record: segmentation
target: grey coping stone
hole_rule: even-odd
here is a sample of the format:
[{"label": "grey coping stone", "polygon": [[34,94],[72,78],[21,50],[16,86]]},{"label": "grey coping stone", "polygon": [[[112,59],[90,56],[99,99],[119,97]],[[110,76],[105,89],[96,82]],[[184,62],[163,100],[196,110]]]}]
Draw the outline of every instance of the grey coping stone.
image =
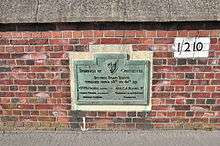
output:
[{"label": "grey coping stone", "polygon": [[121,22],[159,22],[182,21],[220,21],[220,0],[2,0],[0,7],[0,23],[41,23],[64,22],[94,22],[104,21],[112,22],[110,21]]}]

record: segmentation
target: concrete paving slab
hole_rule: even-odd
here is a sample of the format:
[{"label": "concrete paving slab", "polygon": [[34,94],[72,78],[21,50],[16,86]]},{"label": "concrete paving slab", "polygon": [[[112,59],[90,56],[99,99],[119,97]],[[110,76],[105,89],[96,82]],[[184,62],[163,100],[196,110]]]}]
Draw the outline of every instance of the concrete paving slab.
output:
[{"label": "concrete paving slab", "polygon": [[149,146],[208,146],[220,146],[220,131],[209,131],[177,130],[150,130],[148,131],[89,131],[85,132],[67,131],[59,131],[49,132],[45,131],[21,132],[8,132],[0,134],[0,146]]}]

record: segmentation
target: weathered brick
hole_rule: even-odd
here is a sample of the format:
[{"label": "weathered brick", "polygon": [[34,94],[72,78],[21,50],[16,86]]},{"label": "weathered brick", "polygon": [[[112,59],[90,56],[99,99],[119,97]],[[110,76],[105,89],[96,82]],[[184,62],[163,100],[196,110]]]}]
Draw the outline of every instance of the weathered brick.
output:
[{"label": "weathered brick", "polygon": [[209,80],[192,80],[191,83],[193,85],[209,85]]},{"label": "weathered brick", "polygon": [[172,106],[176,109],[174,110],[190,110],[190,106],[188,105],[174,105]]},{"label": "weathered brick", "polygon": [[46,104],[37,104],[36,106],[35,104],[35,109],[42,110],[48,110],[53,109],[54,105]]},{"label": "weathered brick", "polygon": [[127,113],[128,117],[136,117],[136,112],[129,112]]},{"label": "weathered brick", "polygon": [[187,63],[190,65],[194,65],[197,64],[197,60],[195,59],[187,59]]},{"label": "weathered brick", "polygon": [[88,45],[75,45],[75,51],[80,52],[85,52],[89,50]]},{"label": "weathered brick", "polygon": [[170,93],[153,93],[152,98],[170,98]]},{"label": "weathered brick", "polygon": [[13,116],[5,116],[1,117],[1,119],[2,122],[17,121],[17,117]]},{"label": "weathered brick", "polygon": [[220,118],[211,118],[210,121],[210,123],[220,123]]},{"label": "weathered brick", "polygon": [[10,86],[10,91],[17,91],[18,90],[18,86]]},{"label": "weathered brick", "polygon": [[9,45],[9,43],[10,45],[9,40],[5,39],[0,37],[0,45]]},{"label": "weathered brick", "polygon": [[29,41],[29,40],[22,39],[24,40],[20,39],[22,40],[10,40],[10,44],[13,45],[29,45],[30,44]]},{"label": "weathered brick", "polygon": [[25,61],[26,65],[34,65],[35,64],[35,60],[27,60]]},{"label": "weathered brick", "polygon": [[215,104],[215,99],[207,99],[206,102],[206,104]]},{"label": "weathered brick", "polygon": [[212,80],[211,83],[211,85],[220,85],[220,80]]},{"label": "weathered brick", "polygon": [[189,117],[193,117],[194,116],[194,112],[188,111],[190,112],[186,112],[186,116]]},{"label": "weathered brick", "polygon": [[177,65],[186,65],[186,59],[178,59],[177,61]]},{"label": "weathered brick", "polygon": [[46,91],[46,86],[37,86],[38,89],[36,90],[41,91]]},{"label": "weathered brick", "polygon": [[195,77],[194,73],[186,73],[185,76],[186,79],[194,79],[194,75]]},{"label": "weathered brick", "polygon": [[0,67],[0,72],[11,72],[11,70],[12,72],[11,67]]},{"label": "weathered brick", "polygon": [[49,44],[49,43],[48,39],[30,39],[29,41],[30,45],[42,45]]}]

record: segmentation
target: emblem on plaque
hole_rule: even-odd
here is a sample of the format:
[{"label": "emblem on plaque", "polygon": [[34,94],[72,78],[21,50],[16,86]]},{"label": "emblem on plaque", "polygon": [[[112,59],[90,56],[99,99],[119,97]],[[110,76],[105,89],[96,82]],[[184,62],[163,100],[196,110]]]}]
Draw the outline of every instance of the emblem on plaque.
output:
[{"label": "emblem on plaque", "polygon": [[107,65],[109,69],[111,74],[113,74],[117,71],[119,66],[118,65],[119,60],[115,61],[117,62],[111,62],[107,64]]}]

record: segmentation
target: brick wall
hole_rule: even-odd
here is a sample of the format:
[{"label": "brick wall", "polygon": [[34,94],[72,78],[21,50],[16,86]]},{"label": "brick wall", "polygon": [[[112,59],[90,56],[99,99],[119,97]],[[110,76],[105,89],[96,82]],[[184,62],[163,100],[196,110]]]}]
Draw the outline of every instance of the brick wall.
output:
[{"label": "brick wall", "polygon": [[[27,126],[34,127],[42,126],[49,127],[55,127],[59,126],[77,129],[82,125],[82,117],[86,117],[86,127],[90,128],[105,129],[133,129],[162,128],[220,128],[220,23],[214,22],[206,22],[180,23],[81,23],[37,24],[0,24],[0,126],[8,126],[23,127]],[[95,112],[71,111],[70,87],[68,59],[68,52],[73,51],[88,51],[89,44],[132,44],[134,51],[139,51],[146,50],[154,52],[153,68],[152,105],[152,111],[148,112]],[[209,57],[204,59],[174,59],[171,47],[173,45],[175,37],[211,37],[211,44]]]}]

